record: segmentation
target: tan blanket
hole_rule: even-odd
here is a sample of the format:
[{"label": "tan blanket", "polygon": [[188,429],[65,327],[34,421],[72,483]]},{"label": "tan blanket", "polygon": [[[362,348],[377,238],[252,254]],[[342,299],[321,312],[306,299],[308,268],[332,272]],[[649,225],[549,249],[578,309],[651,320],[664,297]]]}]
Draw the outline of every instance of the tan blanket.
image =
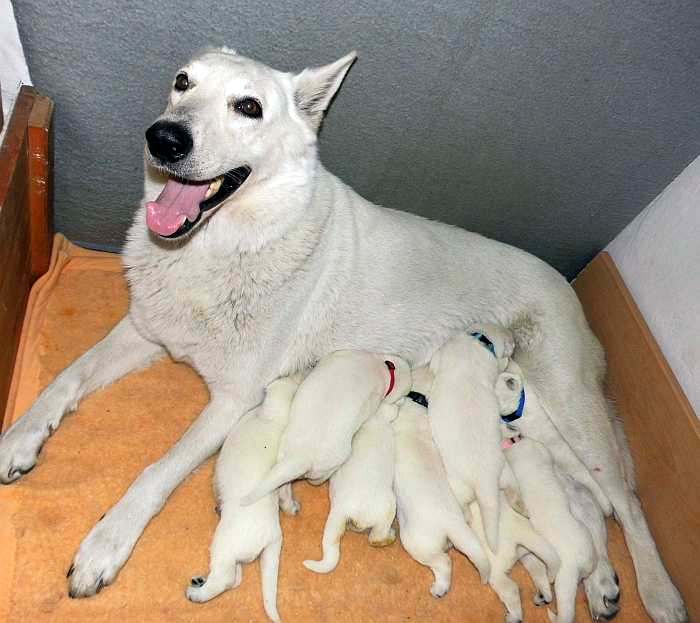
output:
[{"label": "tan blanket", "polygon": [[[37,469],[14,485],[0,488],[0,621],[37,623],[70,621],[169,622],[266,621],[261,602],[258,563],[245,566],[241,586],[204,605],[190,603],[183,595],[191,575],[207,573],[209,544],[217,521],[212,490],[212,460],[194,473],[176,492],[145,532],[114,585],[89,600],[68,599],[65,574],[83,537],[146,466],[167,452],[207,402],[207,390],[195,373],[184,365],[163,361],[87,398],[76,413],[68,417],[42,451]],[[380,550],[368,547],[366,536],[348,532],[342,543],[342,559],[335,573],[318,576],[302,567],[302,559],[319,557],[322,531],[328,508],[327,489],[298,483],[294,488],[303,508],[298,517],[281,517],[284,536],[278,602],[281,615],[286,622],[457,621],[465,623],[502,622],[505,612],[494,592],[480,584],[475,570],[455,551],[452,591],[439,601],[430,596],[431,572],[409,558],[398,543]],[[127,292],[118,256],[81,250],[57,235],[51,268],[32,290],[8,406],[8,422],[16,420],[57,373],[106,334],[127,310]],[[611,522],[610,550],[623,587],[620,622],[649,622],[637,595],[633,570],[620,530]],[[546,611],[532,605],[533,586],[523,570],[517,566],[512,575],[520,583],[526,621],[548,622]],[[576,621],[590,621],[581,589]]]}]

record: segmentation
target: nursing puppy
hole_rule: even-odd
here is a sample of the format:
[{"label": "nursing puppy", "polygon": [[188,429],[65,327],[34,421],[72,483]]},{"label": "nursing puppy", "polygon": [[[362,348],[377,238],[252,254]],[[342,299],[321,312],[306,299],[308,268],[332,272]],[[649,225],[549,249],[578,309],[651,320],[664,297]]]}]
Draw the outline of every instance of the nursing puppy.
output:
[{"label": "nursing puppy", "polygon": [[431,568],[435,578],[430,590],[433,597],[441,597],[447,593],[451,585],[452,563],[447,551],[450,543],[470,559],[479,572],[483,584],[488,580],[490,567],[488,558],[472,529],[466,524],[462,508],[451,490],[442,460],[432,438],[427,409],[406,397],[399,408],[399,414],[394,423],[396,459],[394,485],[397,498],[397,514],[400,530],[400,539],[404,548],[417,562]]},{"label": "nursing puppy", "polygon": [[557,614],[555,618],[550,611],[550,619],[559,623],[573,623],[575,616],[575,599],[579,581],[591,574],[596,565],[596,554],[590,533],[586,527],[572,515],[568,497],[557,474],[550,454],[543,445],[532,439],[515,437],[505,453],[508,462],[512,467],[533,527],[541,535],[552,545],[561,562],[554,584],[557,601]]},{"label": "nursing puppy", "polygon": [[543,408],[533,387],[529,384],[520,367],[515,361],[511,360],[508,364],[506,371],[500,374],[496,383],[496,391],[499,403],[512,402],[512,394],[519,395],[524,392],[524,407],[518,417],[508,422],[509,428],[523,436],[533,439],[544,445],[551,454],[556,465],[584,486],[589,489],[602,509],[605,515],[610,515],[612,511],[610,502],[588,470],[556,428]]},{"label": "nursing puppy", "polygon": [[274,382],[268,386],[262,406],[246,414],[228,436],[222,448],[216,465],[215,484],[221,516],[211,546],[210,572],[208,577],[193,577],[186,593],[191,601],[204,603],[226,590],[237,587],[242,579],[242,564],[251,562],[260,556],[263,602],[266,614],[274,622],[280,621],[276,603],[279,561],[282,544],[282,535],[279,519],[279,508],[290,514],[297,514],[299,506],[292,496],[291,485],[287,485],[278,491],[272,491],[254,504],[245,507],[240,504],[241,495],[250,489],[251,484],[264,476],[276,460],[279,442],[288,420],[291,402],[300,380],[298,377],[287,377]]},{"label": "nursing puppy", "polygon": [[[552,599],[550,582],[554,580],[559,568],[560,560],[552,546],[539,534],[534,529],[531,523],[523,516],[512,509],[502,493],[499,520],[499,544],[497,550],[493,551],[487,545],[479,506],[475,501],[469,505],[472,516],[470,524],[479,538],[490,562],[490,572],[488,582],[506,607],[506,623],[520,623],[523,618],[519,587],[508,575],[517,560],[524,559],[524,564],[531,575],[539,591],[536,604],[549,603]],[[546,569],[543,573],[538,564],[530,558],[529,551],[545,564]]]},{"label": "nursing puppy", "polygon": [[509,331],[493,324],[482,324],[469,329],[476,337],[468,333],[460,333],[446,343],[433,356],[429,367],[435,378],[430,392],[429,417],[433,437],[444,463],[452,490],[460,504],[465,505],[476,499],[481,509],[487,541],[492,549],[496,551],[498,544],[499,483],[505,462],[501,449],[500,413],[498,400],[494,390],[498,374],[505,368],[514,348],[513,338]]},{"label": "nursing puppy", "polygon": [[300,386],[292,403],[289,424],[282,437],[277,464],[240,502],[245,505],[251,504],[283,484],[305,476],[315,484],[319,484],[329,478],[350,456],[352,438],[368,417],[375,413],[383,401],[393,404],[408,392],[411,386],[410,366],[401,357],[358,351],[343,350],[332,353],[321,360]]},{"label": "nursing puppy", "polygon": [[397,415],[398,407],[392,404],[385,404],[361,426],[353,438],[351,456],[330,478],[330,493],[331,509],[325,526],[323,538],[323,559],[319,561],[307,560],[303,563],[307,568],[318,573],[328,573],[337,567],[340,555],[340,540],[348,524],[358,531],[369,530],[369,544],[375,546],[383,546],[394,542],[395,534],[392,524],[396,514],[396,498],[393,490],[394,470],[394,436],[391,423]]}]

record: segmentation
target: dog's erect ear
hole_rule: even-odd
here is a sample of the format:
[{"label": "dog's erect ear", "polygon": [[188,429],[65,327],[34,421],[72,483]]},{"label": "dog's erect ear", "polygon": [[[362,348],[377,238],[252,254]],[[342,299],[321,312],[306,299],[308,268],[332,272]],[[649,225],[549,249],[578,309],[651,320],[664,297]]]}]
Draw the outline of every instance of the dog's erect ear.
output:
[{"label": "dog's erect ear", "polygon": [[304,69],[301,73],[294,77],[295,85],[295,102],[298,108],[309,121],[314,129],[318,129],[325,113],[349,69],[357,57],[357,53],[353,51],[335,62],[321,67]]},{"label": "dog's erect ear", "polygon": [[495,387],[495,391],[499,405],[500,415],[506,415],[515,412],[518,407],[521,393],[523,386],[523,381],[520,375],[509,372],[502,372],[497,379]]}]

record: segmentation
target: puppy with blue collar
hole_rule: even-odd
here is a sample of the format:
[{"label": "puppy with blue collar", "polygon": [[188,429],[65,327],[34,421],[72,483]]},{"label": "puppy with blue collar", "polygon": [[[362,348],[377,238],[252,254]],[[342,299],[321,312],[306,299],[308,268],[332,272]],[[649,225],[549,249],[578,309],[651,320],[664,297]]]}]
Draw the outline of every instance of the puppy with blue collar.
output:
[{"label": "puppy with blue collar", "polygon": [[[489,560],[475,533],[466,523],[463,508],[451,490],[441,456],[433,440],[426,404],[426,388],[414,386],[415,391],[401,402],[398,416],[393,423],[395,439],[395,468],[394,487],[397,499],[397,515],[399,523],[399,534],[402,546],[416,561],[432,570],[434,578],[430,591],[435,598],[444,596],[450,588],[452,576],[452,563],[447,551],[451,545],[466,556],[476,567],[484,584],[488,581],[490,569]],[[424,377],[422,371],[416,371],[413,376]]]},{"label": "puppy with blue collar", "polygon": [[210,572],[207,578],[201,576],[193,577],[186,593],[191,602],[206,602],[228,589],[236,588],[242,580],[242,564],[251,562],[260,556],[263,604],[270,621],[281,621],[276,604],[279,561],[282,544],[282,535],[279,518],[279,508],[290,514],[297,514],[300,505],[294,500],[290,484],[273,490],[250,506],[244,506],[239,502],[251,485],[265,476],[276,460],[279,442],[287,423],[292,400],[301,379],[295,376],[276,380],[267,387],[265,399],[261,406],[247,413],[230,432],[221,450],[216,464],[215,485],[221,517],[210,548]]},{"label": "puppy with blue collar", "polygon": [[394,404],[411,389],[411,370],[407,362],[400,357],[360,351],[341,350],[324,357],[302,382],[292,402],[289,423],[281,440],[278,461],[266,476],[240,502],[245,505],[253,503],[282,485],[302,477],[308,478],[313,484],[320,484],[329,478],[350,456],[353,437],[366,420],[377,411],[381,403]]},{"label": "puppy with blue collar", "polygon": [[487,542],[494,552],[498,547],[499,513],[500,502],[499,485],[505,462],[501,448],[501,433],[499,424],[500,406],[494,389],[499,373],[505,369],[514,349],[513,336],[507,329],[494,324],[481,324],[470,327],[467,332],[456,335],[433,354],[430,364],[434,379],[430,394],[429,417],[433,438],[443,460],[451,488],[460,504],[465,507],[475,499],[479,504]]},{"label": "puppy with blue collar", "polygon": [[305,560],[303,565],[316,573],[328,573],[335,569],[340,559],[340,541],[347,525],[356,531],[369,530],[369,544],[379,548],[395,541],[395,532],[392,526],[396,513],[396,498],[393,490],[394,470],[394,435],[391,423],[397,416],[398,408],[395,404],[383,404],[360,428],[352,440],[352,452],[349,459],[331,476],[329,491],[331,507],[326,523],[322,540],[323,560]]}]

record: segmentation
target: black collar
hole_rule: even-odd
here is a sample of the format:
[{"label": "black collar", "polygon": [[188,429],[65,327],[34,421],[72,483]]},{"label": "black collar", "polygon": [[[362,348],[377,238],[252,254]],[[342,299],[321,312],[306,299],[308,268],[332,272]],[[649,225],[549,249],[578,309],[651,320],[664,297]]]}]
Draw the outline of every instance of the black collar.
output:
[{"label": "black collar", "polygon": [[495,349],[494,345],[488,337],[482,333],[478,332],[474,332],[470,334],[472,336],[485,346],[494,356],[496,356]]},{"label": "black collar", "polygon": [[429,403],[427,398],[424,394],[414,391],[410,391],[407,395],[407,397],[416,403],[426,408],[428,408]]}]

